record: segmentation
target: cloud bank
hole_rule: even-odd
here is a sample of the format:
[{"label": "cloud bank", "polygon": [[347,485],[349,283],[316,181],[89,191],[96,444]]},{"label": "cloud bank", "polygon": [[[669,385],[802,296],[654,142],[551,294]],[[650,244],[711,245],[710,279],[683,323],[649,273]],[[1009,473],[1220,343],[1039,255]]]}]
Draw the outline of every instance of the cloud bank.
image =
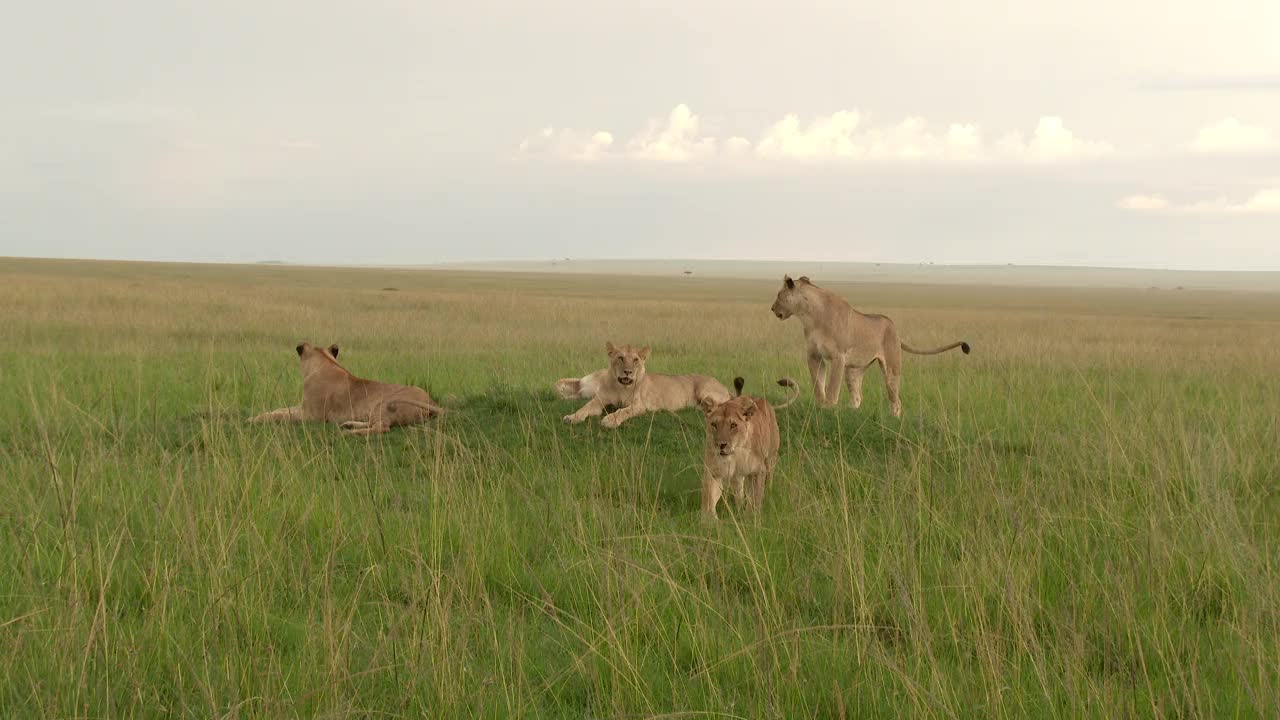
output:
[{"label": "cloud bank", "polygon": [[1191,151],[1199,153],[1237,153],[1262,152],[1277,149],[1278,144],[1268,129],[1242,123],[1236,117],[1228,117],[1215,124],[1201,129],[1190,145]]},{"label": "cloud bank", "polygon": [[754,142],[738,134],[723,141],[702,133],[703,122],[686,104],[677,105],[665,119],[650,120],[646,128],[623,145],[614,145],[612,133],[603,130],[592,133],[571,129],[546,128],[522,141],[519,148],[522,155],[541,155],[574,161],[621,160],[685,163],[724,160],[771,162],[882,162],[979,163],[1061,163],[1097,158],[1111,154],[1114,148],[1108,143],[1080,138],[1058,116],[1042,116],[1029,134],[1013,130],[988,141],[979,125],[968,123],[952,123],[936,130],[925,118],[912,116],[890,125],[875,124],[858,110],[842,110],[804,122],[797,114],[788,114],[761,131]]},{"label": "cloud bank", "polygon": [[1172,203],[1161,195],[1133,195],[1120,199],[1115,205],[1121,209],[1142,212],[1155,212],[1177,214],[1230,215],[1273,213],[1280,213],[1280,187],[1259,189],[1244,201],[1234,201],[1221,197],[1210,200],[1178,204]]}]

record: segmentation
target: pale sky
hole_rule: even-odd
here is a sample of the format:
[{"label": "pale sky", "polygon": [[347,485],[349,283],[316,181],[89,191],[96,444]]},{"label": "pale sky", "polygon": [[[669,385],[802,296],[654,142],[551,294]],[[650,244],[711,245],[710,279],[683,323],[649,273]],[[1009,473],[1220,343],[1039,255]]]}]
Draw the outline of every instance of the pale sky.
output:
[{"label": "pale sky", "polygon": [[339,263],[422,263],[502,259],[679,257],[894,262],[1058,264],[1280,270],[1280,4],[1253,0],[1079,0],[1072,3],[935,0],[931,2],[445,1],[47,0],[8,4],[0,24],[0,256]]}]

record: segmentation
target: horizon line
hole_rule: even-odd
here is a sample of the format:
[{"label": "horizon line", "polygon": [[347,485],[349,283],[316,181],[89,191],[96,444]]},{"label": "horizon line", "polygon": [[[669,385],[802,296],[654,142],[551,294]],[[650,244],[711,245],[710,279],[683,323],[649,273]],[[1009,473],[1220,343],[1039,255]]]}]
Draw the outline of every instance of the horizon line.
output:
[{"label": "horizon line", "polygon": [[1198,268],[1110,264],[1089,265],[1058,262],[955,262],[764,258],[719,258],[709,257],[689,258],[667,257],[560,257],[456,260],[416,262],[348,261],[307,261],[276,259],[237,259],[231,260],[86,257],[59,257],[28,255],[0,256],[0,260],[39,260],[77,262],[106,262],[168,264],[318,267],[365,269],[446,269],[482,265],[498,265],[582,263],[642,263],[646,262],[701,263],[727,262],[750,264],[829,264],[859,266],[886,266],[906,268],[972,269],[1013,268],[1080,270],[1115,270],[1198,273],[1262,274],[1280,273],[1280,269]]}]

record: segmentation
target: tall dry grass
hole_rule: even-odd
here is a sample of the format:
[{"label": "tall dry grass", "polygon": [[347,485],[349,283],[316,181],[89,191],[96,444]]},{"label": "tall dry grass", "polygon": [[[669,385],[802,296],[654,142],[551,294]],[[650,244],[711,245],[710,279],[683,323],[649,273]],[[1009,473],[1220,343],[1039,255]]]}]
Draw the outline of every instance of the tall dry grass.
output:
[{"label": "tall dry grass", "polygon": [[[783,462],[759,517],[730,515],[708,530],[696,518],[702,422],[696,413],[643,417],[614,432],[559,423],[572,405],[549,394],[549,381],[601,366],[605,339],[653,344],[652,370],[743,374],[756,392],[780,374],[796,377],[808,393],[799,328],[769,315],[774,284],[757,281],[496,275],[260,267],[214,267],[2,260],[0,271],[0,564],[0,715],[68,717],[698,716],[719,717],[1275,717],[1280,696],[1277,396],[1271,381],[1280,333],[1278,295],[1221,292],[1021,289],[835,284],[856,306],[892,315],[913,344],[968,338],[974,355],[907,359],[904,420],[889,418],[879,377],[870,374],[863,410],[819,411],[807,400],[782,413]],[[300,339],[343,345],[343,361],[358,375],[423,384],[457,410],[438,426],[359,441],[328,427],[250,428],[246,415],[296,401],[299,385],[292,347]]]}]

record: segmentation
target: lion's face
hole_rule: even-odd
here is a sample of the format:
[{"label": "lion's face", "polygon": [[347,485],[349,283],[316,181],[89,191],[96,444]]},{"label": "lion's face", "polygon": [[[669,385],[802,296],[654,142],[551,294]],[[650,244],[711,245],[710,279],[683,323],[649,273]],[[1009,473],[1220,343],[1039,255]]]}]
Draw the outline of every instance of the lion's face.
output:
[{"label": "lion's face", "polygon": [[709,398],[704,401],[703,406],[707,421],[707,435],[710,448],[721,456],[729,456],[746,444],[749,438],[750,423],[756,412],[757,406],[750,398],[739,397],[717,404]]},{"label": "lion's face", "polygon": [[777,295],[775,301],[771,307],[771,311],[781,320],[786,320],[797,312],[799,306],[802,301],[799,285],[809,283],[807,276],[794,281],[790,276],[784,276],[783,286]]},{"label": "lion's face", "polygon": [[630,345],[618,345],[608,342],[606,348],[608,353],[611,375],[621,386],[632,386],[640,381],[645,373],[645,362],[649,356],[651,350],[648,346],[637,348]]}]

